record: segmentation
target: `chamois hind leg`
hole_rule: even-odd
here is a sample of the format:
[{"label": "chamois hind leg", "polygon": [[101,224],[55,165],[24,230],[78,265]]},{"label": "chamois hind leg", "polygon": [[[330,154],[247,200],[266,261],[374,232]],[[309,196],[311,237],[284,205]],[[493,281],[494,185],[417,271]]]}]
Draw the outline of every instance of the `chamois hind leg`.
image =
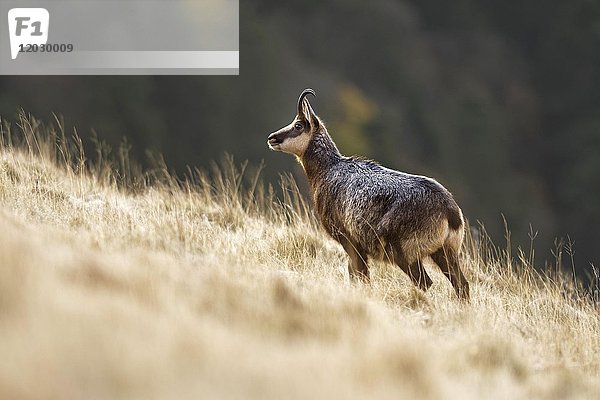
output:
[{"label": "chamois hind leg", "polygon": [[469,283],[464,276],[460,268],[458,255],[457,251],[447,246],[444,246],[431,255],[431,257],[435,263],[439,266],[444,275],[449,279],[459,299],[468,301],[470,297]]},{"label": "chamois hind leg", "polygon": [[408,274],[414,284],[424,291],[427,291],[432,284],[432,280],[431,279],[425,270],[420,259],[409,266]]},{"label": "chamois hind leg", "polygon": [[396,252],[394,259],[395,264],[399,266],[409,277],[414,284],[425,292],[432,285],[432,281],[425,270],[420,260],[416,261],[411,264],[408,263],[405,258],[400,252]]},{"label": "chamois hind leg", "polygon": [[367,256],[363,253],[357,249],[359,248],[346,239],[340,241],[349,258],[348,269],[351,280],[355,281],[361,281],[367,284],[370,280],[369,271],[367,263]]}]

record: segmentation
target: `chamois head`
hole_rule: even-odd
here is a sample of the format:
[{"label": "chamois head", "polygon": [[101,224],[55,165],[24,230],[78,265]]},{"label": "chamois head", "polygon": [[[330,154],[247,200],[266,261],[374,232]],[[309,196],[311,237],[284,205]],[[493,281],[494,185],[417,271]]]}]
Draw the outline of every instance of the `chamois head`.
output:
[{"label": "chamois head", "polygon": [[310,89],[305,89],[299,97],[297,107],[297,115],[291,123],[277,131],[270,134],[267,142],[270,149],[296,155],[301,158],[314,134],[319,131],[321,123],[319,119],[313,110],[306,96],[310,94],[316,97],[314,90]]}]

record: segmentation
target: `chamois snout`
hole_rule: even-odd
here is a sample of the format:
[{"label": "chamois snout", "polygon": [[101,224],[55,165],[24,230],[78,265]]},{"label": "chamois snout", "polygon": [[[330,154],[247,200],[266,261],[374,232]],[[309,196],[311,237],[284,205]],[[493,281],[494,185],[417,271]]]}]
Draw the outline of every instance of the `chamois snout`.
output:
[{"label": "chamois snout", "polygon": [[283,129],[280,130],[272,133],[268,136],[268,138],[267,143],[270,149],[273,150],[278,150],[278,147],[284,142],[287,131]]}]

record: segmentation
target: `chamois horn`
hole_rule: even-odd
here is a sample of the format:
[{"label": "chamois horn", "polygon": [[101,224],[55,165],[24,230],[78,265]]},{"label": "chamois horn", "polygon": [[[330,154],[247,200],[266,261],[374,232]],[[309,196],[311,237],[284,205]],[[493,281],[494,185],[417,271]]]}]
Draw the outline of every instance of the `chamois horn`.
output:
[{"label": "chamois horn", "polygon": [[305,88],[299,97],[298,102],[298,115],[302,115],[302,102],[306,96],[310,94],[311,95],[315,97],[316,97],[315,91],[313,89],[307,88],[306,90]]}]

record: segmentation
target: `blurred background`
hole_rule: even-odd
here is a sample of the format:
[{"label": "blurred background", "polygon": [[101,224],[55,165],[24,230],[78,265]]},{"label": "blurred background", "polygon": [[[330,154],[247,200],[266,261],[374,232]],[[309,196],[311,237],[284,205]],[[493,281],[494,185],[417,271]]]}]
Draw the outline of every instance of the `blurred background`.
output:
[{"label": "blurred background", "polygon": [[265,160],[264,179],[274,182],[282,172],[293,172],[302,183],[305,179],[292,157],[267,150],[266,135],[291,121],[294,115],[297,96],[303,88],[314,87],[319,97],[311,101],[343,153],[362,155],[401,170],[435,177],[453,192],[472,225],[481,221],[498,245],[505,244],[503,215],[511,231],[513,243],[529,250],[530,235],[535,231],[536,263],[553,262],[552,249],[560,238],[573,242],[575,268],[584,280],[593,263],[600,265],[600,2],[588,0],[557,1],[423,0],[306,0],[302,1],[244,0],[240,2],[240,76],[40,77],[0,77],[0,117],[13,122],[19,109],[51,122],[53,112],[64,116],[67,128],[75,126],[82,137],[90,138],[94,129],[99,137],[116,147],[125,137],[131,145],[134,158],[144,163],[147,151],[162,153],[168,165],[183,175],[187,166],[206,167],[226,152],[256,165]]}]

